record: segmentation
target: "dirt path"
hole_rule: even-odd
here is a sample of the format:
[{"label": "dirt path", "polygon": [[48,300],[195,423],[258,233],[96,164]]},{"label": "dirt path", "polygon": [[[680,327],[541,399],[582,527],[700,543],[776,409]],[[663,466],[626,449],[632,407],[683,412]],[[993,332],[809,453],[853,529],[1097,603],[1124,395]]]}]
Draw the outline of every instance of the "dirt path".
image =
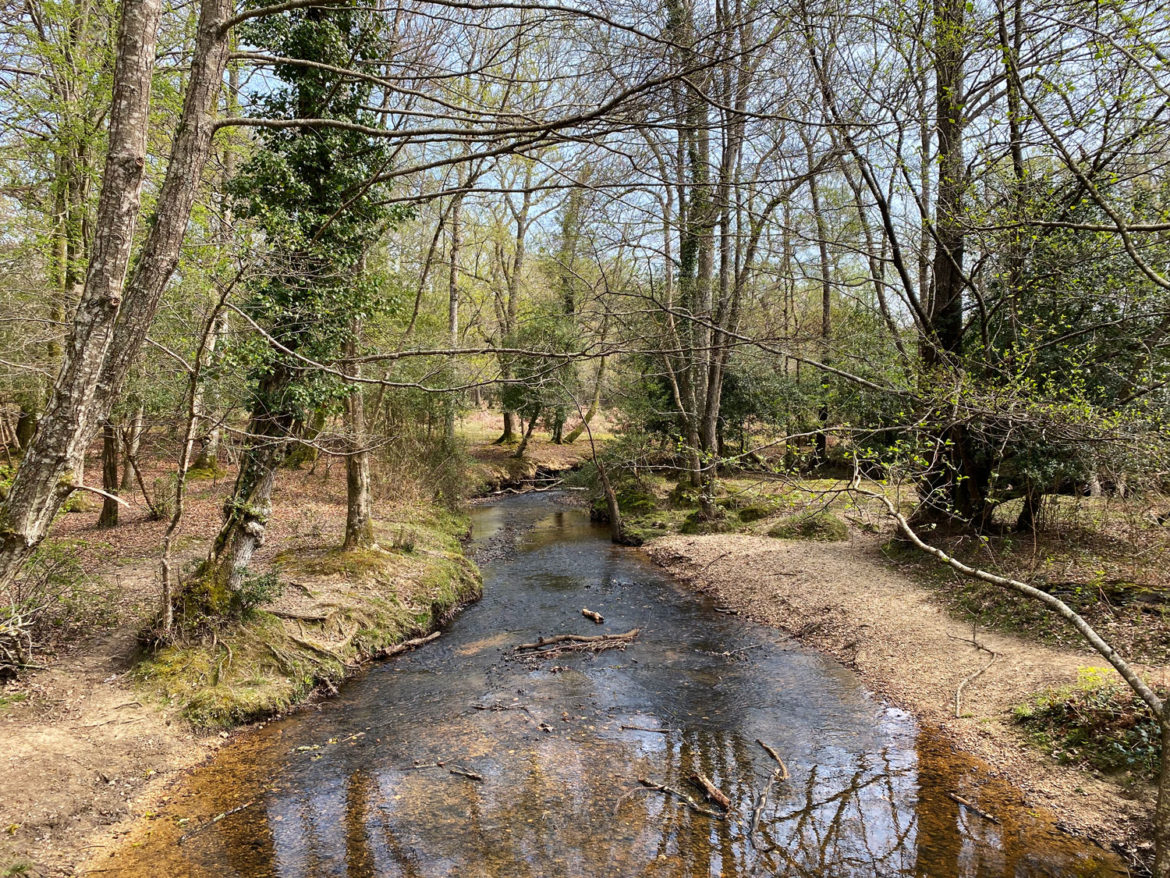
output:
[{"label": "dirt path", "polygon": [[1034,802],[1058,814],[1064,826],[1109,846],[1120,844],[1131,850],[1145,849],[1151,796],[1128,797],[1119,786],[1096,777],[1090,772],[1062,766],[1026,744],[1011,719],[1011,709],[1043,688],[1076,681],[1078,669],[1105,664],[1095,653],[1058,650],[1003,634],[978,631],[978,641],[999,655],[988,670],[963,688],[960,718],[955,717],[955,692],[963,680],[988,664],[989,654],[971,645],[972,627],[946,612],[923,587],[888,566],[879,555],[879,537],[855,535],[849,543],[796,542],[753,536],[673,536],[654,541],[645,548],[653,559],[682,580],[713,596],[720,606],[784,630],[854,667],[874,691],[944,731],[958,747],[987,761],[994,773],[1009,779]]},{"label": "dirt path", "polygon": [[197,735],[175,713],[144,702],[125,678],[136,648],[133,626],[127,626],[77,646],[48,669],[36,675],[26,688],[30,698],[0,713],[0,738],[3,742],[3,770],[0,775],[0,862],[8,869],[24,864],[30,874],[69,875],[79,854],[113,845],[120,821],[139,816],[162,795],[165,785],[181,771],[199,762],[224,741],[219,735]]}]

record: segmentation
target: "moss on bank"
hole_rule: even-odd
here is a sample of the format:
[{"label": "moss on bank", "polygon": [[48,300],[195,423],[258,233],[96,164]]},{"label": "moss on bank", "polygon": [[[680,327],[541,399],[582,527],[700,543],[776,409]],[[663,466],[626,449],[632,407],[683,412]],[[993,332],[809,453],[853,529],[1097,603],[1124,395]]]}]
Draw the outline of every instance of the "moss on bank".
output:
[{"label": "moss on bank", "polygon": [[380,548],[349,550],[328,547],[285,553],[277,558],[273,570],[286,586],[282,597],[193,641],[170,645],[144,657],[133,672],[136,679],[151,695],[181,706],[183,714],[196,726],[220,729],[284,711],[321,685],[332,688],[365,661],[378,656],[399,642],[431,632],[459,608],[481,595],[481,580],[476,566],[463,555],[460,539],[468,531],[465,517],[437,507],[412,507],[394,519],[375,523]]},{"label": "moss on bank", "polygon": [[825,511],[820,511],[789,516],[783,519],[768,530],[768,535],[775,538],[794,540],[808,540],[826,542],[842,541],[848,538],[848,527],[845,522],[832,513]]}]

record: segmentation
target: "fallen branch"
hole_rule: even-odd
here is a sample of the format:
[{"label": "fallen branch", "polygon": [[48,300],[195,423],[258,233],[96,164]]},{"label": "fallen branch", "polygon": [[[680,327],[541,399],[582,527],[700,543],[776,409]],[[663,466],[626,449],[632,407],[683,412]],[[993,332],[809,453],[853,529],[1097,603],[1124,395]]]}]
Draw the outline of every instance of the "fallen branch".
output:
[{"label": "fallen branch", "polygon": [[646,778],[639,778],[638,782],[646,788],[677,797],[685,803],[693,812],[716,819],[723,819],[725,814],[704,807],[698,803],[690,796],[684,792],[652,781]]},{"label": "fallen branch", "polygon": [[581,611],[582,615],[598,624],[604,624],[604,619],[601,614],[583,607]]},{"label": "fallen branch", "polygon": [[952,792],[946,792],[947,797],[954,801],[978,816],[992,823],[999,825],[1001,821],[989,814],[968,800]]},{"label": "fallen branch", "polygon": [[181,844],[188,839],[200,833],[211,826],[234,814],[244,810],[255,804],[255,799],[242,805],[221,813],[202,824],[197,828],[181,836],[178,840],[178,844]]},{"label": "fallen branch", "polygon": [[[637,637],[640,632],[640,628],[634,628],[629,633],[591,636],[567,634],[539,638],[536,642],[517,645],[516,651],[558,652],[568,649],[585,649],[597,651],[609,648],[622,648]],[[561,646],[566,643],[573,645]]]},{"label": "fallen branch", "polygon": [[784,762],[775,750],[770,746],[759,739],[755,741],[775,760],[779,767],[780,776],[776,778],[779,781],[787,780],[789,777],[789,772]]},{"label": "fallen branch", "polygon": [[987,650],[992,653],[992,658],[986,665],[969,675],[961,681],[957,688],[955,695],[955,718],[961,717],[961,698],[964,688],[980,676],[993,665],[998,658],[1000,654]]},{"label": "fallen branch", "polygon": [[412,639],[390,646],[380,652],[379,658],[386,658],[401,654],[437,639],[440,635],[441,631],[435,631],[425,636]]},{"label": "fallen branch", "polygon": [[748,834],[750,839],[758,829],[762,814],[767,805],[772,787],[779,781],[781,772],[779,768],[770,772],[767,782],[761,791],[754,799],[752,807]]},{"label": "fallen branch", "polygon": [[300,614],[293,612],[285,611],[274,608],[265,609],[265,612],[282,619],[286,619],[304,622],[326,622],[336,612]]},{"label": "fallen branch", "polygon": [[480,783],[484,783],[484,777],[477,773],[461,767],[456,767],[449,769],[451,774],[463,776]]},{"label": "fallen branch", "polygon": [[860,474],[856,470],[849,489],[859,494],[875,499],[884,505],[890,518],[895,522],[900,533],[918,548],[964,575],[1016,592],[1043,603],[1071,624],[1099,654],[1107,660],[1137,695],[1158,715],[1163,711],[1163,701],[1132,667],[1091,627],[1087,621],[1056,596],[1016,579],[1001,576],[967,565],[938,548],[925,543],[890,499],[884,494],[860,488]]},{"label": "fallen branch", "polygon": [[701,789],[708,800],[720,806],[725,810],[730,810],[731,804],[729,797],[716,786],[711,779],[701,773],[695,773],[690,776],[690,781]]},{"label": "fallen branch", "polygon": [[656,728],[633,725],[628,725],[624,724],[619,726],[621,730],[630,730],[655,733],[668,734],[675,730],[666,728]]}]

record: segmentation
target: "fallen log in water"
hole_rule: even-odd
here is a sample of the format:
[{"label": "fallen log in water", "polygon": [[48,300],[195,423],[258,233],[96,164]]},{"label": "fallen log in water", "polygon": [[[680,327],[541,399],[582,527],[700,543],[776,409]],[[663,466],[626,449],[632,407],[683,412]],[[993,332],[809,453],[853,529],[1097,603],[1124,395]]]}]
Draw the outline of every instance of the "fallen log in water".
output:
[{"label": "fallen log in water", "polygon": [[399,643],[388,647],[379,654],[379,658],[386,658],[400,654],[430,642],[438,638],[441,632],[435,631],[430,634],[423,637],[416,638]]},{"label": "fallen log in water", "polygon": [[788,769],[782,759],[774,749],[760,739],[756,739],[757,743],[778,763],[780,775],[776,778],[779,781],[787,780],[789,777]]},{"label": "fallen log in water", "polygon": [[731,804],[729,797],[724,793],[706,776],[700,773],[695,773],[690,776],[691,782],[701,789],[708,800],[720,806],[725,810],[730,810]]},{"label": "fallen log in water", "polygon": [[536,642],[521,644],[514,649],[518,652],[532,652],[542,654],[551,654],[569,650],[601,651],[611,648],[623,648],[638,636],[640,629],[636,628],[622,634],[612,634],[591,636],[567,634],[539,638]]},{"label": "fallen log in water", "polygon": [[604,619],[601,614],[583,607],[581,611],[582,615],[598,624],[604,624]]},{"label": "fallen log in water", "polygon": [[967,799],[952,792],[946,792],[947,797],[983,819],[995,824],[1000,824],[1000,820],[983,810]]},{"label": "fallen log in water", "polygon": [[704,807],[683,791],[654,782],[646,778],[639,778],[639,783],[648,789],[664,793],[678,798],[684,802],[693,812],[716,819],[723,819],[725,814]]}]

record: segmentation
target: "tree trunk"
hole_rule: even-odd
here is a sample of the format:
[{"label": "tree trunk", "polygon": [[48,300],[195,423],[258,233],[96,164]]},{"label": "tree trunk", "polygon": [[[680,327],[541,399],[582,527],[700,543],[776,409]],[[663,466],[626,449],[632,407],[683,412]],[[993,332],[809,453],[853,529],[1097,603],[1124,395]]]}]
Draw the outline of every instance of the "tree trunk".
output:
[{"label": "tree trunk", "polygon": [[[369,452],[365,446],[366,439],[363,389],[359,384],[346,400],[346,410],[350,448],[346,458],[347,513],[344,548],[368,548],[375,544],[371,509]],[[361,333],[361,322],[355,320],[350,340],[347,344],[347,355],[351,358],[356,355],[356,343]],[[360,375],[360,364],[351,366],[355,375]]]},{"label": "tree trunk", "polygon": [[1042,492],[1030,486],[1024,494],[1022,506],[1016,522],[1016,529],[1021,532],[1030,533],[1035,530],[1037,516],[1039,512],[1042,500]]},{"label": "tree trunk", "polygon": [[[119,430],[117,424],[108,419],[103,426],[102,466],[103,478],[103,489],[106,493],[117,496],[119,490],[118,467],[120,452]],[[116,527],[118,523],[120,503],[111,497],[105,496],[97,524],[98,527]]]},{"label": "tree trunk", "polygon": [[[830,361],[831,309],[831,287],[829,273],[828,235],[826,223],[822,210],[817,176],[813,174],[809,180],[810,197],[817,230],[820,280],[821,286],[821,359],[827,365]],[[829,415],[827,405],[822,404],[819,413],[820,427],[815,438],[816,455],[818,463],[824,463],[827,458],[828,421]],[[812,145],[810,140],[806,145],[810,167],[814,160]]]},{"label": "tree trunk", "polygon": [[161,10],[160,0],[125,0],[119,25],[108,137],[109,145],[98,206],[92,254],[83,291],[57,381],[0,514],[0,586],[10,581],[35,547],[43,540],[58,509],[74,488],[78,466],[91,439],[108,412],[96,389],[106,362],[122,300],[137,219],[145,168],[151,82],[154,71],[156,40]]},{"label": "tree trunk", "polygon": [[515,413],[510,411],[505,410],[503,413],[503,432],[494,444],[511,444],[517,441],[517,418]]},{"label": "tree trunk", "polygon": [[122,493],[127,493],[133,490],[134,482],[133,466],[132,461],[137,459],[144,429],[144,406],[139,405],[123,434],[122,453],[122,475],[119,488]]},{"label": "tree trunk", "polygon": [[539,412],[533,414],[517,448],[513,456],[517,459],[523,458],[539,417]]},{"label": "tree trunk", "polygon": [[[242,454],[238,473],[232,494],[224,505],[224,521],[203,571],[207,588],[208,605],[202,609],[213,614],[223,614],[229,610],[256,548],[262,544],[271,512],[271,496],[277,470],[287,452],[294,417],[286,412],[270,413],[258,402],[250,417],[247,444]],[[283,368],[279,368],[261,383],[259,399],[279,399],[289,379]]]},{"label": "tree trunk", "polygon": [[140,200],[151,84],[161,3],[157,0],[125,0],[118,34],[113,97],[107,136],[109,146],[86,281],[58,377],[47,408],[0,514],[0,586],[10,581],[46,534],[59,507],[72,490],[78,463],[95,431],[108,414],[150,326],[162,294],[173,273],[209,150],[214,127],[213,102],[221,85],[227,58],[229,33],[223,26],[233,10],[232,0],[201,0],[199,24],[186,94],[154,220],[128,283],[125,279]]},{"label": "tree trunk", "polygon": [[[219,471],[219,455],[220,427],[209,412],[204,384],[202,380],[197,387],[195,400],[198,435],[198,452],[191,468],[198,470]],[[225,314],[220,314],[207,340],[204,352],[204,369],[211,364],[217,346],[225,334],[227,326]]]},{"label": "tree trunk", "polygon": [[[448,306],[448,341],[451,349],[456,350],[459,345],[459,313],[458,264],[461,241],[460,215],[463,196],[460,192],[454,196],[449,218],[450,238]],[[453,449],[455,444],[456,395],[452,392],[445,395],[444,400],[445,431],[444,436],[448,449]]]},{"label": "tree trunk", "polygon": [[34,405],[31,400],[21,400],[15,430],[16,439],[20,450],[27,450],[35,433],[37,421],[37,413]]},{"label": "tree trunk", "polygon": [[601,391],[606,365],[606,358],[600,358],[594,389],[594,393],[589,408],[584,415],[581,423],[574,428],[564,439],[565,444],[573,444],[585,430],[599,410],[601,398]]}]

